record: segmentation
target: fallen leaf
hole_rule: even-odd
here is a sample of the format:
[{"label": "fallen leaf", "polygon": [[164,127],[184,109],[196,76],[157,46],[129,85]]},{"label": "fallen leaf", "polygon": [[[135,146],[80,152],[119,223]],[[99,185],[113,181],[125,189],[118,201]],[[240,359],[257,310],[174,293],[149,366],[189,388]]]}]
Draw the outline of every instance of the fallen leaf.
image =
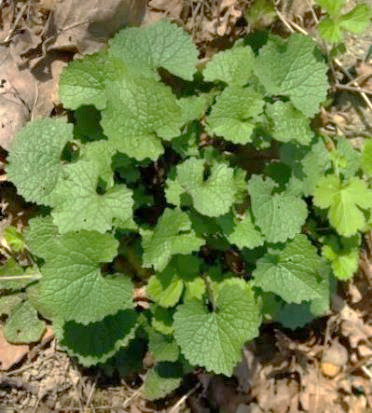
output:
[{"label": "fallen leaf", "polygon": [[180,16],[184,5],[182,0],[151,0],[148,5],[150,9],[154,9],[159,12],[161,12],[166,16],[173,19],[178,19]]},{"label": "fallen leaf", "polygon": [[365,322],[364,322],[362,314],[345,304],[340,312],[341,322],[341,329],[342,333],[349,341],[352,348],[356,348],[361,342],[366,343],[372,338],[372,326]]},{"label": "fallen leaf", "polygon": [[103,2],[99,0],[87,0],[83,1],[69,0],[57,0],[55,5],[54,16],[54,20],[56,28],[56,39],[49,49],[77,50],[81,54],[90,54],[99,50],[109,38],[113,36],[118,29],[126,25],[139,25],[143,18],[145,12],[146,0],[107,0]]},{"label": "fallen leaf", "polygon": [[303,372],[301,379],[302,389],[301,388],[300,398],[301,404],[304,410],[310,412],[337,412],[337,407],[338,391],[337,386],[337,382],[326,378],[318,373],[318,369],[309,367],[308,372]]},{"label": "fallen leaf", "polygon": [[9,49],[0,45],[0,54],[1,58],[0,65],[0,120],[0,146],[7,150],[10,148],[12,140],[15,134],[29,118],[32,106],[35,99],[36,89],[36,83],[33,77],[29,71],[19,69],[13,56]]},{"label": "fallen leaf", "polygon": [[54,107],[59,103],[58,90],[58,84],[60,75],[63,69],[67,64],[67,59],[62,59],[59,53],[51,52],[31,71],[37,81],[37,95],[34,104],[32,108],[31,119],[42,117],[49,116]]},{"label": "fallen leaf", "polygon": [[29,350],[29,345],[14,345],[7,342],[4,337],[2,327],[0,330],[0,370],[8,370],[14,365],[20,362],[27,354]]},{"label": "fallen leaf", "polygon": [[331,345],[330,347],[325,349],[323,354],[322,361],[324,363],[330,363],[336,366],[341,367],[347,364],[348,358],[348,354],[347,350],[339,341],[335,340],[333,340]]},{"label": "fallen leaf", "polygon": [[26,122],[29,118],[29,114],[27,109],[21,100],[15,96],[11,94],[7,95],[0,95],[0,144],[4,149],[9,150],[12,140],[16,133]]}]

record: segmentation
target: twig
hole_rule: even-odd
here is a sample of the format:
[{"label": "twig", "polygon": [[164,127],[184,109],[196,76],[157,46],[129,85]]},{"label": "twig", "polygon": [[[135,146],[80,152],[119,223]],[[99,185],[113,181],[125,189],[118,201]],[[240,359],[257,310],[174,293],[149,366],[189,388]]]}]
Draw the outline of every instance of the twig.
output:
[{"label": "twig", "polygon": [[28,6],[28,2],[26,2],[23,6],[21,10],[20,10],[10,31],[4,40],[4,41],[1,42],[1,44],[5,44],[10,41],[10,39],[18,25],[19,22],[23,15],[25,11]]},{"label": "twig", "polygon": [[123,409],[127,407],[131,401],[139,395],[143,390],[143,386],[142,386],[139,388],[134,392],[132,394],[128,399],[126,399],[122,406]]},{"label": "twig", "polygon": [[287,20],[281,12],[276,8],[276,12],[279,18],[282,22],[287,28],[291,33],[294,33],[295,31],[288,22]]},{"label": "twig", "polygon": [[95,378],[94,382],[89,393],[87,400],[85,404],[85,409],[89,408],[89,406],[91,403],[91,402],[94,392],[95,391],[99,376],[100,376],[100,372],[99,374],[98,372]]},{"label": "twig", "polygon": [[310,8],[313,18],[316,24],[320,23],[319,22],[319,20],[315,12],[310,0],[306,0],[306,2]]},{"label": "twig", "polygon": [[366,94],[367,95],[372,95],[372,91],[368,91],[368,90],[353,86],[345,85],[337,83],[335,86],[336,86],[336,88],[353,92],[357,92],[360,93],[362,92]]},{"label": "twig", "polygon": [[362,366],[361,369],[372,381],[372,374],[370,370],[365,366]]},{"label": "twig", "polygon": [[364,82],[365,81],[370,77],[372,77],[372,73],[365,73],[360,75],[354,79],[348,82],[346,85],[351,85],[355,82],[359,84],[360,82]]},{"label": "twig", "polygon": [[370,110],[372,111],[372,105],[369,99],[366,94],[362,91],[360,87],[354,79],[350,74],[343,66],[341,62],[336,58],[334,60],[335,63],[349,79],[349,80],[353,81],[351,85],[355,85],[359,90],[358,91],[361,95],[363,99],[367,105]]},{"label": "twig", "polygon": [[189,396],[197,390],[201,385],[201,383],[199,383],[192,388],[192,389],[179,399],[175,405],[169,410],[169,413],[176,413],[178,412],[178,408],[187,400]]}]

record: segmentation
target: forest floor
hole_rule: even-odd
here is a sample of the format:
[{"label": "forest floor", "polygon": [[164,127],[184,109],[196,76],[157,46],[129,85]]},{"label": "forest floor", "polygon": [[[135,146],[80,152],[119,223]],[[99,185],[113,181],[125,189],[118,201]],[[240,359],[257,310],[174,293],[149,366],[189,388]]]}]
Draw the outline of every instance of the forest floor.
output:
[{"label": "forest floor", "polygon": [[[0,323],[0,413],[23,412],[172,412],[283,413],[307,412],[320,413],[372,413],[372,235],[367,235],[360,258],[360,271],[352,281],[340,285],[333,299],[330,315],[292,332],[273,323],[263,326],[260,337],[245,347],[243,360],[237,368],[234,377],[229,379],[198,371],[186,380],[179,390],[165,400],[150,403],[142,398],[142,374],[125,379],[106,376],[100,368],[84,369],[60,350],[51,330],[47,331],[40,342],[32,345],[11,345],[4,340]],[[236,39],[258,28],[267,28],[285,34],[295,30],[312,35],[314,12],[311,1],[294,0],[276,1],[279,12],[275,17],[265,15],[254,29],[244,17],[252,0],[106,0],[102,2],[95,0],[0,0],[0,116],[2,127],[0,134],[0,174],[6,160],[6,153],[16,130],[28,120],[57,114],[62,110],[58,103],[57,86],[60,72],[73,57],[96,52],[123,22],[132,25],[147,24],[165,17],[178,23],[191,33],[200,50],[202,58],[207,58],[217,51],[227,47]],[[331,69],[336,81],[349,85],[349,89],[332,85],[333,104],[322,110],[320,118],[325,132],[331,135],[344,135],[355,142],[372,134],[372,106],[368,96],[372,95],[372,32],[361,36],[348,36],[346,40],[347,52]],[[0,175],[0,233],[9,223],[22,229],[30,207],[24,204],[4,175]]]}]

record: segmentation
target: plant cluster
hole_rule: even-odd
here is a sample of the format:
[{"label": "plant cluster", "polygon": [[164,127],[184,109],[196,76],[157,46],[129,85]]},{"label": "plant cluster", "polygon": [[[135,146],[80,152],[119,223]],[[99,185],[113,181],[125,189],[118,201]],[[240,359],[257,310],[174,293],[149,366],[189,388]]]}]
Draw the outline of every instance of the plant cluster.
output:
[{"label": "plant cluster", "polygon": [[[145,378],[145,395],[150,399],[160,398],[180,385],[182,376],[197,365],[217,374],[232,375],[245,343],[258,336],[261,323],[268,320],[278,321],[293,329],[327,313],[336,279],[349,280],[357,269],[361,235],[371,224],[372,192],[368,178],[372,176],[372,141],[358,151],[343,136],[333,139],[319,134],[309,125],[328,95],[327,65],[312,39],[295,33],[286,40],[270,34],[257,43],[248,38],[213,56],[203,67],[198,61],[198,52],[189,35],[167,20],[146,27],[122,29],[102,52],[71,62],[61,76],[59,94],[70,117],[34,120],[17,134],[8,158],[7,174],[25,200],[41,205],[39,215],[30,220],[23,242],[34,258],[35,266],[26,280],[7,282],[8,291],[26,287],[22,301],[14,304],[10,321],[18,327],[36,325],[34,337],[40,336],[41,327],[37,312],[50,321],[62,347],[86,366],[100,364],[125,374],[141,368],[143,354],[149,350],[155,362]],[[6,267],[7,274],[19,274],[22,268],[11,260]],[[22,241],[10,234],[10,238],[22,249]],[[9,341],[21,342],[25,339],[12,336]]]},{"label": "plant cluster", "polygon": [[346,4],[346,0],[316,0],[315,2],[325,10],[326,14],[319,23],[317,28],[322,39],[329,43],[338,44],[343,40],[344,32],[349,32],[359,34],[363,32],[368,26],[372,17],[372,12],[366,3],[362,3],[358,4],[348,12],[342,12]]}]

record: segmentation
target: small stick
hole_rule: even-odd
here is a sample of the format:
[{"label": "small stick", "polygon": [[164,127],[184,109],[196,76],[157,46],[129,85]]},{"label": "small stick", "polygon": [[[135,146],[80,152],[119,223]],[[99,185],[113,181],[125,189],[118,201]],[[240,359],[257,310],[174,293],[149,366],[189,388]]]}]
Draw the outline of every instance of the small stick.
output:
[{"label": "small stick", "polygon": [[294,33],[295,31],[288,22],[282,13],[276,8],[276,12],[279,18],[282,22],[287,28],[291,33]]},{"label": "small stick", "polygon": [[360,87],[347,70],[343,67],[341,62],[336,58],[334,60],[335,63],[343,72],[352,82],[352,85],[355,85],[358,89],[358,91],[361,95],[363,99],[367,105],[370,110],[372,111],[372,105],[366,94],[362,91]]},{"label": "small stick", "polygon": [[367,95],[372,95],[372,91],[369,91],[365,89],[362,89],[359,87],[352,86],[340,84],[338,83],[334,86],[336,86],[336,88],[353,92],[357,92],[360,93],[361,91]]},{"label": "small stick", "polygon": [[123,409],[127,407],[131,401],[137,397],[143,390],[143,386],[142,386],[139,388],[134,392],[132,394],[128,399],[126,399],[122,406]]},{"label": "small stick", "polygon": [[198,389],[201,385],[201,383],[196,384],[191,390],[181,397],[177,402],[169,411],[169,413],[176,413],[178,412],[178,408],[186,401],[188,397]]},{"label": "small stick", "polygon": [[9,41],[15,30],[26,9],[28,6],[28,2],[26,2],[23,6],[19,13],[18,13],[15,21],[10,31],[6,37],[4,41],[1,42],[1,44],[5,44]]}]

